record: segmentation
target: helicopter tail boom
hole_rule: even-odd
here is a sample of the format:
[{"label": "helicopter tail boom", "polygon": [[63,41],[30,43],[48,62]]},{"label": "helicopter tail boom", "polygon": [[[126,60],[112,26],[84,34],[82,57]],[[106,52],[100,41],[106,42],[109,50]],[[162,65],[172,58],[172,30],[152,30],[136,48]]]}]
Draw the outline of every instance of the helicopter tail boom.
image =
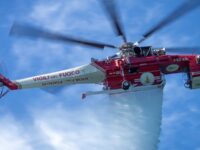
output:
[{"label": "helicopter tail boom", "polygon": [[90,64],[89,64],[87,65],[86,65],[61,71],[55,72],[52,73],[39,75],[12,81],[8,79],[2,75],[0,75],[0,82],[2,82],[2,86],[1,84],[0,87],[5,86],[9,88],[11,90],[23,89],[36,88],[44,88],[48,87],[66,85],[78,84],[101,83],[105,78],[105,73],[98,69],[94,66]]}]

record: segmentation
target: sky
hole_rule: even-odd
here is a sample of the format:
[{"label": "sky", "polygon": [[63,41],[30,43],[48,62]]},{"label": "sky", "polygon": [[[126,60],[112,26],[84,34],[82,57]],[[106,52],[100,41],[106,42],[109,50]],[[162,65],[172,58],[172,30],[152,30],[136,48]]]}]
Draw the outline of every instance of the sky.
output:
[{"label": "sky", "polygon": [[[141,141],[137,142],[135,139],[138,132],[136,126],[133,127],[129,124],[135,124],[133,116],[127,115],[133,110],[136,103],[132,102],[129,103],[130,109],[120,109],[119,114],[115,112],[118,108],[117,101],[109,100],[104,96],[99,96],[90,98],[85,102],[80,101],[81,93],[86,90],[98,90],[102,87],[91,85],[74,85],[66,88],[63,92],[53,95],[47,93],[40,89],[17,91],[8,94],[5,98],[0,101],[0,149],[12,150],[25,149],[29,150],[36,149],[46,150],[75,149],[80,150],[88,149],[87,145],[92,145],[94,149],[102,148],[107,149],[131,149],[131,144],[136,144],[142,147]],[[0,1],[0,34],[0,46],[1,44],[0,59],[3,73],[12,79],[17,79],[30,76],[69,68],[89,63],[92,57],[101,59],[116,52],[115,50],[107,48],[103,51],[75,45],[50,42],[42,40],[28,40],[13,38],[9,37],[9,31],[14,21],[24,22],[69,35],[84,37],[118,45],[122,43],[120,37],[116,37],[105,14],[96,0],[75,0],[71,1],[67,0],[37,0],[33,1],[29,0]],[[200,150],[200,109],[199,94],[200,90],[189,90],[184,87],[184,74],[166,76],[167,83],[163,92],[162,120],[160,140],[158,147],[159,150]],[[173,0],[157,0],[152,2],[151,0],[116,0],[120,8],[121,16],[125,31],[129,41],[137,41],[142,35],[148,29],[180,4],[183,0],[171,1]],[[154,35],[143,44],[157,47],[162,46],[194,46],[199,45],[200,33],[199,28],[200,22],[198,19],[200,10],[196,10],[172,24]],[[117,123],[124,118],[128,118],[123,120],[126,124],[119,124],[112,127],[105,126],[111,122],[111,117],[116,117]],[[116,138],[113,142],[111,137],[105,137],[109,132],[111,136],[115,132],[123,138],[119,143]],[[147,91],[150,92],[157,92],[157,97],[162,98],[162,91]],[[114,145],[117,147],[105,147],[108,145]],[[128,107],[122,102],[120,106]],[[87,137],[98,137],[95,140]],[[141,126],[137,121],[136,125]],[[142,94],[138,93],[139,98]],[[94,146],[98,144],[98,148]],[[148,142],[145,142],[147,147]]]}]

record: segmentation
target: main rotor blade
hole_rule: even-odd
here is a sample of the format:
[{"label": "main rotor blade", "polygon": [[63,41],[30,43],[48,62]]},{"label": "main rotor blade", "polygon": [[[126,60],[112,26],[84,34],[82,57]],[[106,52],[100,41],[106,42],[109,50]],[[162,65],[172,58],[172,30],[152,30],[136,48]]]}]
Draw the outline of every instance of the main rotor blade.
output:
[{"label": "main rotor blade", "polygon": [[101,0],[102,4],[104,8],[107,13],[107,14],[110,18],[115,31],[117,35],[122,36],[124,42],[127,42],[127,39],[124,31],[123,30],[123,26],[122,26],[120,17],[119,12],[116,6],[116,2],[115,4],[114,0]]},{"label": "main rotor blade", "polygon": [[186,53],[184,54],[188,53],[186,54],[200,53],[200,47],[198,46],[194,46],[196,47],[170,47],[166,48],[166,52],[179,53]]},{"label": "main rotor blade", "polygon": [[32,38],[40,38],[55,41],[59,41],[63,42],[79,44],[92,47],[99,48],[109,47],[112,48],[117,48],[117,47],[112,45],[98,42],[91,41],[79,38],[77,38],[70,36],[66,36],[62,34],[57,33],[48,31],[43,29],[39,29],[39,28],[28,25],[21,24],[15,23],[14,23],[10,31],[10,35],[15,36],[27,37]]},{"label": "main rotor blade", "polygon": [[161,21],[157,24],[144,34],[142,39],[138,41],[140,42],[137,43],[140,43],[147,39],[148,38],[156,32],[160,30],[170,24],[178,19],[183,16],[195,9],[199,7],[200,5],[200,1],[198,0],[186,0],[186,1],[171,13],[167,16]]},{"label": "main rotor blade", "polygon": [[[200,55],[200,46],[195,46],[193,47],[169,47],[165,48],[166,52],[175,53],[190,54],[199,53]],[[152,50],[162,49],[164,48],[152,48]]]}]

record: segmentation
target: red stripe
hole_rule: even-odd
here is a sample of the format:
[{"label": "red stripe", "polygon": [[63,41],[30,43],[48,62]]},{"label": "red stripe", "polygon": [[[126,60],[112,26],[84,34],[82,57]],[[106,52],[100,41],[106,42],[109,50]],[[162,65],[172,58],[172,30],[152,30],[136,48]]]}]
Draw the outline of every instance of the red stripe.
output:
[{"label": "red stripe", "polygon": [[1,82],[10,89],[13,90],[14,90],[18,89],[18,85],[15,83],[11,81],[2,75],[0,73],[0,82]]}]

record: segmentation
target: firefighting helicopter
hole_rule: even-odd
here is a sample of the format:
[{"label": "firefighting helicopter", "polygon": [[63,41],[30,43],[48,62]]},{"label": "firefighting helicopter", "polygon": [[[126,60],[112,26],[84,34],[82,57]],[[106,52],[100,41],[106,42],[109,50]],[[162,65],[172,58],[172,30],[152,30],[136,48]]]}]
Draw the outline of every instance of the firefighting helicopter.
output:
[{"label": "firefighting helicopter", "polygon": [[76,44],[80,44],[84,46],[89,46],[95,48],[99,48],[103,49],[105,47],[115,48],[119,50],[118,53],[103,60],[92,59],[90,64],[85,65],[74,68],[51,73],[39,75],[18,80],[13,81],[0,74],[0,87],[7,87],[7,90],[2,90],[0,97],[4,96],[11,90],[15,90],[31,88],[41,88],[77,84],[103,84],[103,91],[92,91],[86,92],[81,96],[84,98],[89,95],[104,94],[115,94],[138,91],[141,90],[148,90],[154,88],[163,88],[165,84],[164,75],[179,73],[187,73],[187,79],[185,83],[185,87],[192,89],[200,88],[200,55],[196,55],[192,54],[188,55],[172,55],[166,54],[166,51],[179,53],[180,52],[189,52],[193,50],[199,50],[200,47],[181,47],[159,48],[154,48],[150,46],[141,46],[139,45],[154,34],[173,22],[187,14],[200,6],[200,0],[187,0],[162,20],[146,32],[141,39],[136,42],[128,42],[121,22],[115,0],[100,0],[102,6],[105,12],[106,12],[117,35],[122,37],[124,44],[118,48],[111,44],[96,42],[75,37],[68,36],[58,33],[53,32],[30,25],[15,22],[10,31],[11,36],[34,38],[40,38],[52,41],[56,41]]}]

